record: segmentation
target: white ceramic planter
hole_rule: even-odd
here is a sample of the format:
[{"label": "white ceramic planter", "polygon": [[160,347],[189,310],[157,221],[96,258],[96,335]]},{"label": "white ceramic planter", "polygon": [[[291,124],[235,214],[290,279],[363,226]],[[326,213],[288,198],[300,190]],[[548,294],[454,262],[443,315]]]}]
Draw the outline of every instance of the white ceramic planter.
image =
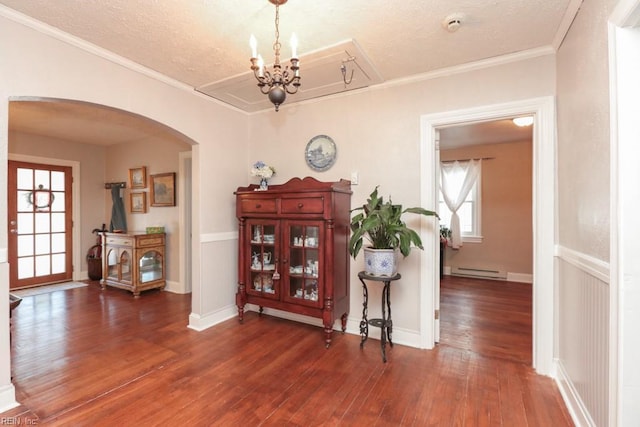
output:
[{"label": "white ceramic planter", "polygon": [[397,272],[398,251],[391,249],[380,249],[364,248],[365,272],[370,275],[377,276],[394,276]]}]

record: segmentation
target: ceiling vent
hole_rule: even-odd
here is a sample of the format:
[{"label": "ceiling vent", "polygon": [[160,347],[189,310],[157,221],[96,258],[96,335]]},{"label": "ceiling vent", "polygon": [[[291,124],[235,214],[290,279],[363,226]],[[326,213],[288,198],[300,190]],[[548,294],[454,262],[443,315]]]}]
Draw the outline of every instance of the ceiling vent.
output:
[{"label": "ceiling vent", "polygon": [[[348,40],[321,50],[308,53],[300,57],[301,85],[297,93],[293,95],[288,95],[284,105],[365,87],[384,82],[383,78],[371,63],[355,40]],[[274,108],[266,96],[262,94],[252,71],[247,72],[221,81],[211,83],[195,88],[197,91],[248,112],[252,112]]]}]

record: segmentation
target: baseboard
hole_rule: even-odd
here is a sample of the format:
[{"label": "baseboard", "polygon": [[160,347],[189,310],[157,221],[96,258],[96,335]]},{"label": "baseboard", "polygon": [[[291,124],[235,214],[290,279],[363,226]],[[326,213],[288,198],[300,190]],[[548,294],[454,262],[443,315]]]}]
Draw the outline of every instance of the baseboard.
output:
[{"label": "baseboard", "polygon": [[186,292],[184,288],[180,282],[172,281],[168,281],[168,279],[165,283],[165,286],[164,291],[165,291],[177,294],[186,294],[191,292]]},{"label": "baseboard", "polygon": [[[189,328],[197,331],[201,331],[227,320],[237,316],[237,306],[231,305],[212,313],[202,316],[191,313],[189,317]],[[320,327],[324,327],[321,319],[275,309],[271,308],[264,308],[263,313],[268,315]],[[397,344],[416,348],[420,348],[420,333],[417,331],[409,330],[394,326],[392,338],[393,342]],[[354,335],[360,335],[360,318],[347,317],[347,327],[345,332]],[[369,338],[377,340],[380,340],[380,329],[375,327],[369,327]],[[252,304],[248,304],[244,307],[249,311],[259,312],[259,307]],[[336,319],[333,329],[341,332],[341,319]]]},{"label": "baseboard", "polygon": [[15,387],[11,383],[0,388],[0,412],[4,412],[15,407],[19,406],[19,404],[15,399]]},{"label": "baseboard", "polygon": [[192,313],[189,316],[189,321],[188,328],[198,331],[202,331],[229,319],[237,316],[237,307],[233,304],[222,308],[214,312],[202,316]]},{"label": "baseboard", "polygon": [[533,282],[533,276],[532,274],[520,273],[515,273],[509,272],[508,271],[506,280],[510,282],[516,282],[532,284]]},{"label": "baseboard", "polygon": [[[420,348],[420,336],[419,332],[393,326],[392,340],[394,344],[404,345],[417,348]],[[323,328],[322,319],[297,314],[269,308],[264,308],[263,313],[268,315],[311,325]],[[347,320],[346,329],[346,333],[360,336],[360,324],[361,318],[357,318],[349,316]],[[369,338],[379,340],[381,336],[379,328],[369,326]],[[337,318],[332,328],[337,331],[341,331],[341,320]],[[258,312],[259,307],[251,304],[247,304],[247,310]]]},{"label": "baseboard", "polygon": [[[533,275],[526,273],[521,273],[507,272],[507,276],[505,280],[511,282],[516,282],[532,284],[533,282]],[[451,266],[444,266],[443,271],[443,275],[450,276],[451,274]]]},{"label": "baseboard", "polygon": [[[394,325],[392,335],[392,343],[415,348],[421,348],[421,339],[419,331],[409,330],[404,328],[400,328]],[[360,324],[361,318],[352,318],[350,317],[347,322],[347,332],[356,335],[360,335]],[[369,326],[369,332],[368,337],[371,339],[380,340],[381,336],[381,329],[376,327]]]},{"label": "baseboard", "polygon": [[560,392],[574,423],[576,427],[587,426],[594,426],[596,425],[590,415],[579,394],[575,388],[571,380],[560,361],[556,359],[555,363],[556,367],[556,374],[555,379]]}]

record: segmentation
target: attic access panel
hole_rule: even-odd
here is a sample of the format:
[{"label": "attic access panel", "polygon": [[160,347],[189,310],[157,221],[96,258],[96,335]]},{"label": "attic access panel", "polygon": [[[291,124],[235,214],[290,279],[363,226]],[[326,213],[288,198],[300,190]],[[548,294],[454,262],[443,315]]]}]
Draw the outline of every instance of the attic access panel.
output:
[{"label": "attic access panel", "polygon": [[[300,56],[300,64],[301,86],[296,94],[292,95],[288,94],[284,105],[365,87],[383,82],[383,78],[370,62],[355,40],[348,40],[321,50],[313,52]],[[262,94],[257,86],[257,82],[252,71],[247,72],[221,81],[211,83],[195,88],[197,91],[248,112],[252,112],[274,108],[266,95]],[[350,84],[345,85],[341,68],[343,62],[346,67],[346,76],[348,82],[353,70],[353,77]],[[287,59],[282,62],[283,66],[290,63]]]}]

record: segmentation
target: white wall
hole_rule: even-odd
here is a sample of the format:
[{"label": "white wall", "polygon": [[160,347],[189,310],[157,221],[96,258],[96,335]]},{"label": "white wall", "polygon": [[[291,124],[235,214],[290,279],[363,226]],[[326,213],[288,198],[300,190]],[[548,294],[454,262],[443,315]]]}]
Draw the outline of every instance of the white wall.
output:
[{"label": "white wall", "polygon": [[[236,229],[233,192],[236,186],[246,181],[246,131],[248,119],[246,115],[220,105],[209,98],[196,94],[192,89],[158,76],[133,64],[124,67],[125,60],[106,54],[102,58],[76,46],[85,46],[75,39],[67,38],[68,43],[47,34],[53,30],[35,25],[25,25],[20,16],[2,8],[0,20],[0,49],[3,53],[0,71],[0,187],[7,188],[6,171],[8,147],[8,100],[12,97],[28,96],[80,100],[117,108],[144,116],[174,128],[200,145],[194,150],[194,259],[192,312],[194,317],[202,318],[234,305],[234,301],[229,299],[227,289],[235,286],[235,253],[230,255],[228,243],[218,240],[200,244],[200,233],[225,233]],[[7,211],[6,198],[0,198],[0,318],[5,320],[0,322],[0,410],[12,405],[14,393],[10,380],[10,364],[8,314]],[[205,252],[215,260],[230,261],[219,264],[208,259],[199,263],[200,252]],[[100,51],[96,48],[87,46],[89,50]]]},{"label": "white wall", "polygon": [[610,361],[611,371],[611,403],[610,418],[612,426],[617,420],[619,425],[640,425],[640,364],[640,335],[637,331],[640,320],[640,264],[637,259],[640,252],[640,217],[636,214],[640,209],[640,169],[637,162],[640,157],[640,122],[637,118],[640,110],[640,85],[638,79],[640,72],[640,0],[619,1],[611,17],[610,32],[610,65],[612,77],[612,250],[612,296],[611,301],[612,313],[610,346],[612,353]]},{"label": "white wall", "polygon": [[[449,76],[399,85],[390,85],[326,99],[282,107],[277,115],[270,111],[252,115],[249,133],[250,155],[246,167],[247,172],[252,161],[262,160],[276,167],[278,172],[272,182],[281,183],[295,176],[312,176],[324,181],[350,178],[352,171],[359,171],[360,185],[353,186],[352,207],[362,204],[375,186],[380,185],[379,192],[408,207],[420,205],[421,188],[420,139],[420,117],[425,114],[550,95],[555,91],[555,59],[549,55],[462,73],[453,73]],[[421,270],[433,268],[432,264],[421,266],[419,254],[413,253],[399,266],[402,278],[393,290],[394,341],[420,347],[420,300],[419,295]],[[318,174],[307,167],[304,157],[305,146],[312,137],[319,134],[327,134],[335,140],[338,150],[336,164],[328,171]],[[356,332],[362,305],[362,297],[357,274],[362,268],[362,257],[351,263],[351,292],[350,329]],[[372,317],[378,308],[370,307]],[[374,293],[371,297],[375,301],[379,296]],[[435,206],[423,206],[431,210]]]},{"label": "white wall", "polygon": [[557,355],[563,392],[570,397],[571,409],[582,422],[592,422],[596,425],[608,425],[610,413],[609,402],[609,366],[610,362],[609,307],[611,298],[610,267],[610,137],[608,47],[607,22],[614,0],[584,1],[558,52],[557,59],[558,159],[558,227],[557,268],[558,280]]}]

